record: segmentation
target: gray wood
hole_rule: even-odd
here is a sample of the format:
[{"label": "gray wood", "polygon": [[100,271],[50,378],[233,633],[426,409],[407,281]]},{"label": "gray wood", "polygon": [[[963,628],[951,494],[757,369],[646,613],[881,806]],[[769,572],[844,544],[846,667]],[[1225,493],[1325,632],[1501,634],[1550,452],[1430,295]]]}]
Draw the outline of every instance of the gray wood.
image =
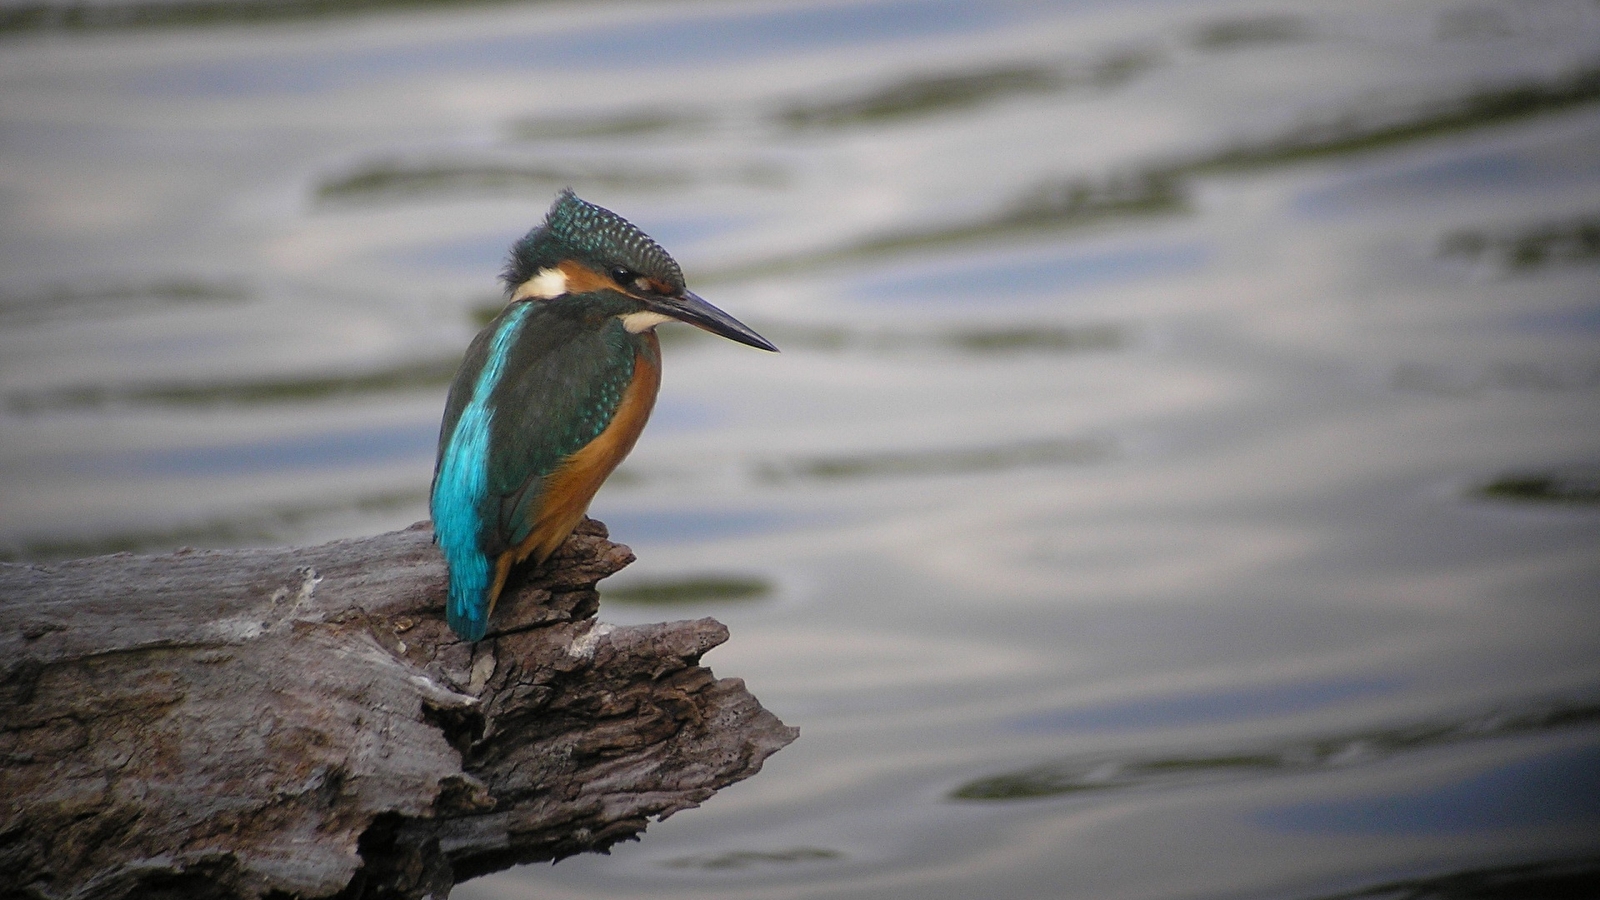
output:
[{"label": "gray wood", "polygon": [[458,641],[444,623],[445,571],[426,522],[400,532],[312,547],[109,556],[52,565],[0,565],[0,898],[113,898],[138,896],[415,898],[444,896],[460,880],[520,863],[603,849],[753,773],[798,734],[760,706],[738,679],[717,679],[697,661],[729,636],[715,619],[614,628],[596,623],[596,582],[633,561],[629,548],[607,541],[604,526],[587,520],[552,560],[503,595],[488,639],[475,646]]}]

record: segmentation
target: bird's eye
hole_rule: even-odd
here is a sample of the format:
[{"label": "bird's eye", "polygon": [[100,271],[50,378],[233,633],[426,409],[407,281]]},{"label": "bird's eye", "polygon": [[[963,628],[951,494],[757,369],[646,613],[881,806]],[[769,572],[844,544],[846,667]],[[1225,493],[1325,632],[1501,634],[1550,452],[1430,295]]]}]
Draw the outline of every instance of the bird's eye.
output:
[{"label": "bird's eye", "polygon": [[612,269],[610,273],[613,280],[621,286],[639,293],[653,293],[654,289],[650,281],[644,276],[625,267],[619,266]]}]

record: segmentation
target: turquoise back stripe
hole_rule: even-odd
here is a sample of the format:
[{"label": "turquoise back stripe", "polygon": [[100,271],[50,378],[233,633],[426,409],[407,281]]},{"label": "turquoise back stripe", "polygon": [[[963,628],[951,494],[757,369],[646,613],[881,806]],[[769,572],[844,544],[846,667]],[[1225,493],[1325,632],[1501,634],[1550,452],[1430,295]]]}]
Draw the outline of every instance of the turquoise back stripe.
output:
[{"label": "turquoise back stripe", "polygon": [[448,564],[450,585],[447,618],[453,630],[465,640],[479,641],[487,631],[488,605],[487,592],[491,582],[492,562],[480,549],[481,507],[487,491],[490,427],[495,411],[488,405],[489,394],[502,375],[510,349],[532,304],[522,303],[515,305],[496,331],[484,365],[443,455],[431,500],[431,511],[436,537]]}]

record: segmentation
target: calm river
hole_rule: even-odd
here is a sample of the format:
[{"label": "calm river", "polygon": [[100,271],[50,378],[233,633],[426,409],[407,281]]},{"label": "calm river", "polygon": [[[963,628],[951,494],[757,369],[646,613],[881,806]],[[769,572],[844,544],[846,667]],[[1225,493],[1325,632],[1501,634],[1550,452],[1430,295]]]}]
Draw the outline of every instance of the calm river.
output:
[{"label": "calm river", "polygon": [[759,774],[604,856],[511,870],[460,886],[455,898],[1083,898],[1503,898],[1600,895],[1600,6],[1591,0],[1385,0],[1074,2],[914,0],[372,4],[354,15],[316,0],[30,4],[0,3],[0,554],[11,560],[328,540],[400,528],[423,517],[444,388],[468,340],[495,309],[502,256],[565,186],[632,219],[679,258],[693,288],[781,345],[776,356],[664,325],[665,383],[651,428],[592,509],[640,560],[604,586],[601,618],[616,623],[717,616],[733,638],[706,658],[803,733]]}]

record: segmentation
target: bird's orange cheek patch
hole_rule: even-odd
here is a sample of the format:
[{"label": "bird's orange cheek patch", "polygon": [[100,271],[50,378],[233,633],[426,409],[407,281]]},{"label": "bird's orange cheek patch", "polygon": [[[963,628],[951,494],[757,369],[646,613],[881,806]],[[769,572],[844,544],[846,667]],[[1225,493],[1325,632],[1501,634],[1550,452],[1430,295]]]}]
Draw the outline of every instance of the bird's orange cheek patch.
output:
[{"label": "bird's orange cheek patch", "polygon": [[580,294],[603,290],[618,290],[616,283],[609,278],[579,263],[571,261],[564,261],[557,266],[566,279],[566,291],[572,294]]}]

